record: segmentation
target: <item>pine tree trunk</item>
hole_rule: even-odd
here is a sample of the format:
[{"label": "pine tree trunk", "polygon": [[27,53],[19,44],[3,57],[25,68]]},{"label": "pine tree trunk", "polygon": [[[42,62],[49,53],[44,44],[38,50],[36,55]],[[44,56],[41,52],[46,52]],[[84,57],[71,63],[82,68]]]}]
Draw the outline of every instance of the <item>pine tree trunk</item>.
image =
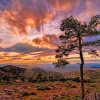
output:
[{"label": "pine tree trunk", "polygon": [[84,87],[83,72],[84,63],[84,59],[82,50],[82,46],[81,39],[79,31],[78,33],[79,45],[79,51],[81,63],[80,64],[80,76],[81,88],[81,96],[82,100],[85,98]]},{"label": "pine tree trunk", "polygon": [[82,96],[82,100],[85,98],[84,90],[84,86],[83,73],[83,68],[84,64],[82,60],[81,59],[80,70],[80,75],[81,81],[80,79],[81,85],[81,91],[82,95],[81,93]]}]

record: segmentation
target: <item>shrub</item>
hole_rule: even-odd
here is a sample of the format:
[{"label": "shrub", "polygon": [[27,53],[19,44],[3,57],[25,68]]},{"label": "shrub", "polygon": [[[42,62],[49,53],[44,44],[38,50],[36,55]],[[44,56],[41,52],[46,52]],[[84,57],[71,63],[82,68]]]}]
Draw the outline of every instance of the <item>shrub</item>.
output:
[{"label": "shrub", "polygon": [[36,95],[36,93],[32,92],[31,91],[30,95]]},{"label": "shrub", "polygon": [[45,90],[49,90],[51,89],[47,86],[38,86],[37,89],[38,90],[44,91]]},{"label": "shrub", "polygon": [[72,81],[79,82],[80,82],[80,81],[79,77],[74,77],[76,78],[72,78]]},{"label": "shrub", "polygon": [[36,95],[35,93],[31,92],[32,93],[24,92],[23,91],[22,96],[25,96]]},{"label": "shrub", "polygon": [[66,78],[66,80],[70,80],[76,82],[80,82],[80,81],[79,77],[76,77],[72,78]]},{"label": "shrub", "polygon": [[89,79],[84,79],[84,83],[93,83],[93,81]]},{"label": "shrub", "polygon": [[64,86],[67,88],[76,88],[76,85],[68,84]]},{"label": "shrub", "polygon": [[59,80],[62,82],[65,82],[66,80],[67,79],[63,78]]},{"label": "shrub", "polygon": [[74,100],[81,100],[81,97],[80,96],[76,96],[75,95]]},{"label": "shrub", "polygon": [[28,96],[31,95],[27,92],[24,92],[23,91],[22,96]]}]

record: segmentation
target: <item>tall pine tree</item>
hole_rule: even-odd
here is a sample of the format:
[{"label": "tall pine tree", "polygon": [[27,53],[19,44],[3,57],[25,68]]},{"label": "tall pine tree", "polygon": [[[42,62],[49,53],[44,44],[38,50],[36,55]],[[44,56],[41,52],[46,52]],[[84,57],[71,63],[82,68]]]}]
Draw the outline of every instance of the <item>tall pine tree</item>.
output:
[{"label": "tall pine tree", "polygon": [[[64,34],[59,36],[60,41],[61,39],[61,44],[56,51],[57,55],[56,54],[57,61],[58,62],[54,63],[56,67],[62,67],[70,63],[67,60],[69,53],[70,55],[72,51],[77,50],[79,54],[80,62],[80,76],[81,88],[82,100],[83,100],[85,96],[84,89],[83,71],[84,64],[84,61],[83,48],[85,51],[84,47],[99,46],[100,44],[100,39],[98,40],[92,41],[86,42],[88,41],[84,41],[85,37],[94,36],[100,35],[100,32],[98,32],[97,27],[98,24],[100,24],[100,16],[98,15],[95,16],[94,15],[88,23],[84,22],[84,23],[79,21],[71,16],[72,17],[67,18],[63,20],[62,21],[60,27],[61,31],[65,32],[64,33]],[[96,50],[94,49],[87,49],[87,51],[88,53],[93,55],[95,56],[99,56]]]}]

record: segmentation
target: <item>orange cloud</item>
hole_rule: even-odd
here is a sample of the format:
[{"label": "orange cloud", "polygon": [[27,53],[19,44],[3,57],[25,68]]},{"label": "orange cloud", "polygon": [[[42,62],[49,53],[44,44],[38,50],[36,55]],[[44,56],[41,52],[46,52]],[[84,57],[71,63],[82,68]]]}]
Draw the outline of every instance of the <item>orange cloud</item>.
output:
[{"label": "orange cloud", "polygon": [[[5,19],[8,24],[10,25],[10,29],[12,30],[12,33],[16,35],[17,34],[28,34],[28,32],[33,28],[37,28],[35,29],[40,30],[41,26],[45,23],[48,23],[53,17],[53,13],[48,9],[47,8],[46,10],[46,5],[42,5],[42,6],[37,2],[39,1],[26,0],[28,1],[24,0],[19,1],[21,0],[11,0],[13,1],[12,8],[11,10],[7,10],[7,9],[3,11],[1,18]],[[34,4],[37,3],[36,5]],[[43,9],[44,7],[45,9]]]},{"label": "orange cloud", "polygon": [[2,19],[3,17],[6,21],[8,25],[9,24],[13,34],[15,34],[24,33],[22,32],[26,33],[26,32],[24,23],[25,22],[20,19],[18,19],[17,14],[17,13],[13,11],[9,11],[5,10],[2,15]]},{"label": "orange cloud", "polygon": [[75,7],[79,5],[81,0],[73,0],[75,1],[71,0],[45,0],[47,1],[43,0],[12,0],[12,7],[9,11],[9,9],[5,9],[2,13],[2,18],[6,20],[6,21],[10,26],[11,31],[12,29],[12,33],[16,35],[17,34],[28,34],[29,32],[32,28],[37,28],[35,29],[40,30],[43,25],[43,24],[47,24],[48,23],[53,19],[56,14],[57,9],[58,10],[61,11],[66,10],[67,12],[71,11],[73,7]]},{"label": "orange cloud", "polygon": [[74,7],[80,6],[79,5],[81,1],[82,0],[46,0],[57,10],[62,10],[71,11],[73,8]]},{"label": "orange cloud", "polygon": [[59,40],[58,36],[54,34],[50,35],[51,34],[46,34],[42,36],[37,38],[33,39],[32,44],[34,46],[36,46],[40,48],[40,47],[44,48],[55,49],[56,48],[59,41]]}]

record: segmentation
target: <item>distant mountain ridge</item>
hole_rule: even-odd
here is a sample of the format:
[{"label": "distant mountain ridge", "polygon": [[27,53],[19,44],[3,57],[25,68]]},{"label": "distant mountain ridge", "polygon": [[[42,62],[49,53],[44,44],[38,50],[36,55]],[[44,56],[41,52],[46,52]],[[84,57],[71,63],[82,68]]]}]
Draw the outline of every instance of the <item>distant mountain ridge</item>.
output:
[{"label": "distant mountain ridge", "polygon": [[0,67],[0,70],[5,72],[10,73],[16,74],[23,73],[26,69],[25,68],[21,68],[11,65],[5,65],[7,66]]},{"label": "distant mountain ridge", "polygon": [[0,76],[0,81],[9,81],[7,82],[12,81],[18,80],[23,81],[29,81],[31,78],[31,81],[35,81],[33,80],[37,81],[41,81],[45,79],[45,80],[49,80],[50,76],[51,77],[54,79],[58,79],[59,80],[61,78],[63,78],[63,75],[60,73],[52,71],[46,71],[41,68],[34,68],[30,69],[22,68],[16,66],[10,65],[5,65],[7,66],[0,67],[0,74],[1,78]]}]

